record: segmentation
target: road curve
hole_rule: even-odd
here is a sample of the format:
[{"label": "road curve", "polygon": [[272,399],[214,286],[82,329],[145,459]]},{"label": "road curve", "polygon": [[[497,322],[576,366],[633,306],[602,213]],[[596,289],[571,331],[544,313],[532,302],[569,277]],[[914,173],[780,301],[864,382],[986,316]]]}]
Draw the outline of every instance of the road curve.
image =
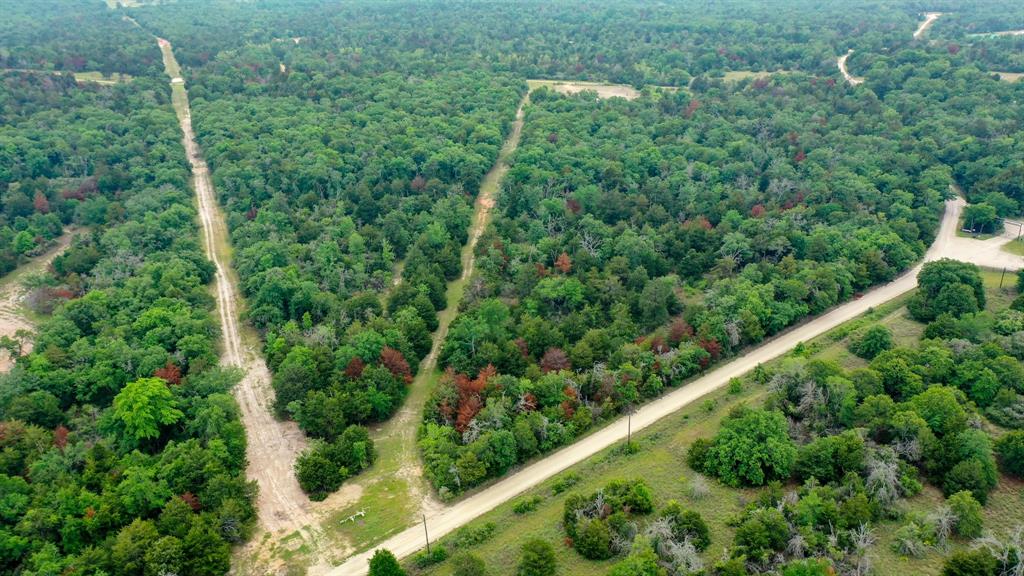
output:
[{"label": "road curve", "polygon": [[[915,288],[921,263],[891,282],[871,290],[859,299],[848,302],[783,333],[697,379],[638,409],[632,416],[632,430],[636,432],[722,387],[732,378],[741,376],[759,365],[785,354],[800,342],[805,342],[890,300]],[[571,466],[626,438],[628,420],[620,418],[602,429],[536,462],[427,518],[426,523],[432,539],[437,539]],[[367,574],[369,559],[377,548],[388,549],[400,558],[413,554],[424,546],[424,527],[418,525],[407,529],[370,550],[352,557],[329,572],[330,576],[359,576]],[[961,255],[959,239],[956,235],[960,212],[965,203],[961,197],[947,201],[939,233],[923,259],[930,261],[950,256],[950,252]],[[1024,259],[1017,257],[1017,268],[1024,267]],[[978,265],[989,265],[984,260]]]},{"label": "road curve", "polygon": [[924,33],[943,13],[939,12],[926,12],[924,14],[925,18],[914,33],[912,38],[916,39],[920,38]]},{"label": "road curve", "polygon": [[243,378],[233,391],[239,405],[247,436],[247,477],[258,483],[257,512],[261,526],[270,532],[287,533],[297,530],[301,532],[314,522],[309,499],[299,486],[292,469],[298,453],[305,447],[305,439],[294,423],[275,420],[271,410],[274,394],[270,381],[270,373],[263,359],[252,346],[246,346],[238,320],[240,298],[236,280],[225,264],[230,259],[227,227],[216,200],[208,168],[197,145],[192,127],[187,91],[170,42],[158,37],[167,74],[171,79],[172,97],[183,135],[183,142],[191,168],[206,256],[215,266],[215,290],[223,342],[221,365],[241,368]]},{"label": "road curve", "polygon": [[848,71],[846,64],[848,57],[853,53],[854,49],[849,49],[847,53],[837,58],[837,65],[845,80],[852,86],[856,86],[864,82],[864,78],[852,76]]}]

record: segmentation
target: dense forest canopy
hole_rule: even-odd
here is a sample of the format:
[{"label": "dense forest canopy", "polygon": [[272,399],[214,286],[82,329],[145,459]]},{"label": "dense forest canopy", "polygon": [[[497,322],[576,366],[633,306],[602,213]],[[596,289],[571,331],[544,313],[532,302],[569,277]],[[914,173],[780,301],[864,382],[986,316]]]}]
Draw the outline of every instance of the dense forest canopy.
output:
[{"label": "dense forest canopy", "polygon": [[70,75],[20,71],[0,72],[0,194],[3,200],[0,254],[5,272],[71,223],[82,227],[74,243],[56,259],[35,303],[47,316],[38,327],[33,348],[0,383],[0,572],[14,574],[223,574],[229,567],[229,544],[244,540],[253,517],[254,487],[245,480],[245,436],[230,389],[237,375],[217,368],[217,329],[207,288],[214,270],[202,254],[181,136],[154,41],[99,3],[5,3],[0,58],[5,65],[50,70],[108,70],[139,75],[129,83],[109,85],[77,81]]},{"label": "dense forest canopy", "polygon": [[[944,199],[958,188],[994,229],[1024,204],[1024,83],[999,80],[996,72],[1024,72],[1023,37],[986,34],[1024,27],[1024,15],[996,1],[961,3],[703,0],[655,4],[630,0],[494,3],[466,1],[186,0],[113,9],[98,1],[3,2],[0,26],[0,274],[39,253],[71,226],[85,230],[49,271],[35,349],[0,381],[0,479],[11,496],[0,513],[0,566],[15,573],[218,574],[227,570],[227,545],[244,540],[253,517],[253,486],[245,482],[245,436],[230,389],[238,375],[218,369],[210,265],[200,249],[186,161],[153,34],[172,41],[188,87],[195,131],[225,212],[248,322],[258,329],[273,378],[276,417],[293,419],[315,442],[296,467],[302,487],[319,500],[375,460],[366,425],[389,419],[401,406],[448,308],[459,312],[439,346],[440,377],[424,408],[419,440],[426,475],[445,499],[579,437],[606,420],[807,318],[894,278],[918,261],[934,238]],[[948,341],[963,331],[981,351],[955,351],[973,366],[994,358],[1017,371],[959,318],[985,308],[969,279],[943,294],[913,309]],[[510,135],[518,107],[525,111],[521,145],[512,155],[460,301],[449,301],[449,288],[461,278],[477,192]],[[958,375],[916,383],[955,386],[954,400],[1009,427],[1019,396],[972,388]],[[528,89],[529,78],[627,83],[641,92],[636,100]],[[937,485],[963,488],[983,503],[986,490],[945,476],[960,463],[951,457],[921,467]],[[730,485],[790,476],[732,474],[724,447],[700,465]],[[130,74],[128,82],[104,84],[74,79],[74,71]],[[882,351],[872,364],[916,363],[920,351]],[[920,41],[911,38],[924,10],[947,11]],[[865,84],[851,87],[838,73],[836,57],[852,49],[846,64]],[[911,402],[920,392],[889,388],[896,402]]]}]

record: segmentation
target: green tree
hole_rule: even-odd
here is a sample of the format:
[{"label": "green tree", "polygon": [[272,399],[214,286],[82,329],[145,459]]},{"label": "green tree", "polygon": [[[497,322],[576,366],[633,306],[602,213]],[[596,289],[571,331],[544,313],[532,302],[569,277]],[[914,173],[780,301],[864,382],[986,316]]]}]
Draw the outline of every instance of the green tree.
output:
[{"label": "green tree", "polygon": [[128,439],[133,443],[159,437],[161,426],[168,426],[180,420],[184,415],[176,406],[176,400],[164,381],[158,378],[142,378],[126,385],[114,399],[114,416],[120,423]]},{"label": "green tree", "polygon": [[958,318],[963,313],[985,309],[985,294],[980,272],[977,266],[947,259],[924,263],[918,275],[918,290],[908,304],[908,309],[912,317],[920,321],[929,322],[941,314],[949,313]]},{"label": "green tree", "polygon": [[522,545],[520,559],[516,574],[518,576],[554,576],[558,574],[557,561],[553,547],[547,542],[538,538],[532,538]]},{"label": "green tree", "polygon": [[761,486],[771,480],[788,478],[796,458],[797,450],[788,434],[788,426],[785,418],[780,412],[743,408],[731,414],[715,437],[704,459],[704,471],[717,477],[730,486]]},{"label": "green tree", "polygon": [[877,324],[867,329],[861,334],[853,339],[850,345],[850,350],[860,357],[868,360],[872,359],[880,353],[893,347],[892,335],[889,329],[882,325]]},{"label": "green tree", "polygon": [[153,523],[147,520],[136,519],[118,533],[112,549],[111,559],[118,567],[122,574],[142,576],[145,572],[146,564],[146,556],[160,537]]},{"label": "green tree", "polygon": [[947,503],[956,519],[955,531],[961,536],[967,538],[975,538],[981,535],[983,524],[983,512],[981,504],[967,491],[962,491],[951,495],[947,499]]},{"label": "green tree", "polygon": [[378,549],[369,562],[369,576],[405,576],[406,572],[401,568],[395,556],[390,551],[383,549]]},{"label": "green tree", "polygon": [[1004,471],[1019,478],[1024,477],[1024,431],[1010,431],[998,439],[995,444],[995,451],[998,457],[1000,464]]},{"label": "green tree", "polygon": [[306,450],[296,459],[295,472],[300,485],[312,500],[320,501],[339,488],[348,475],[348,469],[335,463],[330,456],[331,446],[320,444]]},{"label": "green tree", "polygon": [[230,567],[230,547],[221,537],[218,531],[208,520],[196,520],[183,540],[182,547],[184,558],[184,573],[199,576],[220,576],[226,573]]},{"label": "green tree", "polygon": [[611,542],[611,532],[606,522],[600,519],[593,519],[585,522],[582,529],[578,529],[578,536],[574,543],[575,548],[585,558],[592,560],[603,560],[612,557]]},{"label": "green tree", "polygon": [[943,566],[941,576],[995,576],[999,575],[998,562],[985,548],[976,550],[958,551],[953,553],[945,562]]}]

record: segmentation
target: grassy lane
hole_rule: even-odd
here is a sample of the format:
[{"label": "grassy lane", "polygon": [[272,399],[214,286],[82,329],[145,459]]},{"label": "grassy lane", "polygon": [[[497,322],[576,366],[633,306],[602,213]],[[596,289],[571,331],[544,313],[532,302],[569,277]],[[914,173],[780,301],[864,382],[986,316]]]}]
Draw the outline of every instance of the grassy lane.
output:
[{"label": "grassy lane", "polygon": [[[437,359],[449,327],[456,316],[467,284],[475,265],[475,251],[479,239],[489,223],[502,180],[509,167],[508,161],[518,146],[523,122],[523,108],[528,101],[525,96],[517,111],[516,119],[495,163],[481,183],[474,208],[468,240],[461,250],[462,275],[447,285],[446,308],[438,313],[438,329],[434,332],[431,351],[422,361],[402,408],[391,419],[371,430],[379,458],[373,467],[345,484],[339,491],[314,507],[322,514],[319,534],[325,541],[315,549],[297,541],[276,547],[273,554],[288,567],[289,573],[301,573],[308,569],[315,573],[335,565],[354,552],[365,550],[416,522],[422,514],[431,514],[442,507],[431,487],[423,476],[416,436],[425,403],[441,374],[437,366]],[[396,265],[396,278],[401,274],[402,262]],[[249,573],[257,573],[254,567]]]}]

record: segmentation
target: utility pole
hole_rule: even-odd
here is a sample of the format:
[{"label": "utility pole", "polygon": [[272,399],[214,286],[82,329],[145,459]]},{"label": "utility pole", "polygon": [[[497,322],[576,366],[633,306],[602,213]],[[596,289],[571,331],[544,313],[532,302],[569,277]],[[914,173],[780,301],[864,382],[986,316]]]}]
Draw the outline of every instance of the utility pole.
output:
[{"label": "utility pole", "polygon": [[1006,270],[1006,268],[1004,267],[1001,274],[999,288],[1002,288],[1003,286],[1003,280],[1005,276]]},{"label": "utility pole", "polygon": [[425,515],[424,513],[422,516],[425,535],[426,543],[426,550],[429,557],[430,554],[430,545],[429,534],[427,530],[427,527]]}]

